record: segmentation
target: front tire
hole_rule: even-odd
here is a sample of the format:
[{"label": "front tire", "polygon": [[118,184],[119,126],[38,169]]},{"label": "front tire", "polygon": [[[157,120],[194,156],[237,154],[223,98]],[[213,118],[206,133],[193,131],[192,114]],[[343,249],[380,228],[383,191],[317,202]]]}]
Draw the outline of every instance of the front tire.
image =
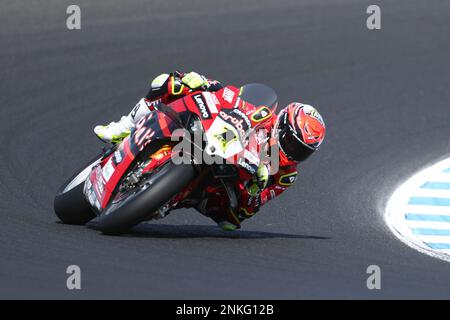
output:
[{"label": "front tire", "polygon": [[68,224],[82,225],[93,219],[96,216],[85,196],[83,191],[84,187],[84,183],[91,171],[92,167],[100,162],[99,157],[96,157],[64,183],[58,190],[54,200],[54,210],[57,216],[63,223]]},{"label": "front tire", "polygon": [[174,196],[188,186],[195,176],[195,170],[193,166],[189,164],[184,164],[176,165],[169,160],[161,169],[150,176],[148,183],[140,187],[132,194],[116,203],[111,203],[109,207],[100,215],[97,226],[100,231],[104,234],[111,235],[118,235],[125,232],[134,226],[148,218],[150,214],[157,210]]}]

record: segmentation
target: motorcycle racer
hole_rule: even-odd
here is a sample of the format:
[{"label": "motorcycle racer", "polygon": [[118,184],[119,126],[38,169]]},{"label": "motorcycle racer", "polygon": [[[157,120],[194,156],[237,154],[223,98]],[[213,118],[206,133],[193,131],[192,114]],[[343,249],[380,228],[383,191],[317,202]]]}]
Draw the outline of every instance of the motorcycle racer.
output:
[{"label": "motorcycle racer", "polygon": [[[222,209],[226,206],[224,197],[219,196],[212,196],[195,208],[203,214],[211,218],[224,230],[233,230],[238,229],[243,221],[251,217],[259,210],[262,205],[278,196],[295,183],[297,176],[297,165],[306,159],[319,148],[324,139],[326,128],[322,117],[316,109],[309,105],[293,102],[280,111],[278,115],[273,115],[271,119],[265,122],[264,129],[270,138],[269,145],[277,144],[279,152],[279,170],[273,175],[268,174],[270,170],[267,164],[261,164],[251,180],[237,182],[237,189],[239,202],[237,212]],[[106,126],[95,126],[94,131],[99,138],[105,142],[118,143],[128,135],[140,119],[155,110],[155,105],[160,102],[168,104],[194,91],[216,91],[223,88],[222,84],[215,80],[211,80],[195,72],[183,73],[177,71],[172,73],[159,75],[152,82],[150,90],[145,97],[141,98],[128,115],[122,117],[119,122],[113,122]]]}]

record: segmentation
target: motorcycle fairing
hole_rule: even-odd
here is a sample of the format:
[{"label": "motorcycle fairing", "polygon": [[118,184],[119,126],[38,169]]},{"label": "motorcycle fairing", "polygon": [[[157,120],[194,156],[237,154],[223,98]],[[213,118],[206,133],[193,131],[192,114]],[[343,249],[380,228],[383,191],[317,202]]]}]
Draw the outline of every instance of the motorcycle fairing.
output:
[{"label": "motorcycle fairing", "polygon": [[163,112],[153,112],[141,119],[128,137],[124,139],[115,152],[111,154],[92,170],[85,188],[85,193],[91,204],[100,212],[107,207],[113,194],[122,178],[136,158],[149,143],[156,140],[170,139],[172,132],[180,126],[175,121]]}]

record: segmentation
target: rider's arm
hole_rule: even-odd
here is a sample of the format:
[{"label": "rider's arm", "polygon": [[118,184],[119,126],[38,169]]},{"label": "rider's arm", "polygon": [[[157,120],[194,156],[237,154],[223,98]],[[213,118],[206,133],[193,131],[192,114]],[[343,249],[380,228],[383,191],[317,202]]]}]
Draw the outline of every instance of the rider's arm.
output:
[{"label": "rider's arm", "polygon": [[195,72],[184,73],[176,72],[168,74],[161,74],[152,81],[151,87],[146,96],[146,100],[154,101],[159,100],[166,104],[184,96],[195,90],[210,91],[216,91],[223,87],[217,80],[210,80]]},{"label": "rider's arm", "polygon": [[270,176],[266,187],[259,192],[255,193],[242,186],[240,189],[241,195],[239,203],[239,209],[237,215],[236,213],[234,218],[229,221],[235,223],[237,219],[241,223],[246,219],[251,218],[254,214],[258,212],[260,207],[269,201],[281,195],[286,189],[294,184],[297,176],[297,170],[296,166],[286,166],[281,168],[275,175]]},{"label": "rider's arm", "polygon": [[260,205],[264,205],[267,202],[277,197],[282,193],[289,187],[293,185],[296,180],[298,172],[296,166],[288,166],[280,168],[277,174],[270,177],[268,185],[260,194],[261,201]]},{"label": "rider's arm", "polygon": [[177,99],[182,97],[195,90],[201,90],[216,91],[222,88],[220,82],[214,80],[210,80],[194,72],[184,74],[177,71],[170,74],[162,74],[158,76],[152,81],[150,89],[146,96],[140,99],[130,114],[133,123],[137,123],[142,117],[147,115],[150,111],[154,111],[157,103],[162,102],[167,104]]},{"label": "rider's arm", "polygon": [[210,80],[194,72],[184,74],[177,71],[170,74],[162,74],[158,76],[152,81],[150,89],[146,96],[140,99],[130,114],[133,123],[137,123],[142,117],[147,115],[150,111],[154,111],[156,104],[160,101],[167,104],[190,93],[195,90],[201,90],[216,91],[222,88],[222,85],[217,80]]}]

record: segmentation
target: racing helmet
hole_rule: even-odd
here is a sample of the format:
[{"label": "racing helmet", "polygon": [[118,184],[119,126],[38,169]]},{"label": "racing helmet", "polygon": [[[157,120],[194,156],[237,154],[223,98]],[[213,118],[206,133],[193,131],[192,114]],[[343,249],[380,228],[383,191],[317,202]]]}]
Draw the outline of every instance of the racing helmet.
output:
[{"label": "racing helmet", "polygon": [[315,108],[309,105],[296,102],[293,102],[279,112],[276,128],[278,131],[278,144],[282,152],[286,155],[289,160],[298,161],[304,161],[319,148],[324,139],[326,130],[325,124],[321,115]]}]

